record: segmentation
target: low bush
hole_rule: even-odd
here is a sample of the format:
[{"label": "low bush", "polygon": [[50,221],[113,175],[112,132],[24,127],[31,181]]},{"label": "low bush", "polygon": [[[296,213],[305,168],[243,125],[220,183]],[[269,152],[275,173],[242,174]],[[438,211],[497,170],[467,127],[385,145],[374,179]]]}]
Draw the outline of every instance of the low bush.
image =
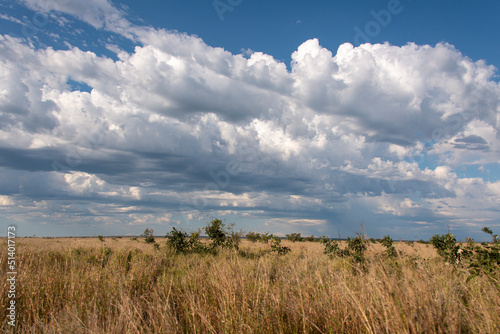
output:
[{"label": "low bush", "polygon": [[448,263],[460,266],[465,266],[469,271],[468,281],[480,275],[486,275],[494,281],[498,283],[498,276],[500,269],[500,245],[497,239],[497,235],[493,235],[492,230],[486,227],[481,230],[488,234],[492,235],[492,244],[486,243],[476,244],[472,239],[468,238],[466,243],[463,248],[456,242],[456,238],[450,233],[443,235],[436,235],[432,237],[430,241],[437,250],[439,255]]},{"label": "low bush", "polygon": [[200,231],[194,232],[189,236],[185,231],[177,230],[174,226],[172,229],[166,236],[168,239],[167,243],[175,252],[180,253],[194,252],[198,253],[205,252],[216,253],[220,248],[237,249],[241,238],[241,233],[235,232],[234,233],[232,224],[227,231],[225,228],[225,224],[219,219],[213,219],[204,229],[208,237],[211,242],[207,245],[202,244],[199,239],[200,235]]},{"label": "low bush", "polygon": [[246,239],[252,242],[256,242],[260,240],[261,239],[261,235],[259,233],[251,232],[250,232],[245,235]]},{"label": "low bush", "polygon": [[273,235],[268,233],[267,231],[265,234],[261,234],[260,238],[260,242],[264,243],[265,244],[266,244],[272,239]]},{"label": "low bush", "polygon": [[446,261],[450,263],[460,263],[460,247],[457,243],[456,239],[453,234],[449,233],[445,235],[435,235],[430,239],[430,243],[435,247],[439,255]]},{"label": "low bush", "polygon": [[301,235],[301,233],[291,233],[286,235],[287,240],[294,242],[298,242],[303,241],[303,239]]},{"label": "low bush", "polygon": [[200,231],[192,232],[190,236],[185,232],[177,229],[174,226],[171,231],[166,235],[167,241],[167,245],[171,247],[176,253],[182,253],[193,252],[198,253],[207,251],[207,248],[203,245],[201,243],[199,239]]},{"label": "low bush", "polygon": [[279,255],[283,255],[291,251],[292,250],[288,247],[284,246],[281,245],[281,240],[279,237],[272,235],[271,236],[271,252],[275,252]]},{"label": "low bush", "polygon": [[241,238],[241,234],[233,231],[234,224],[229,226],[228,230],[226,230],[226,226],[221,220],[217,219],[213,219],[204,229],[208,237],[211,241],[210,248],[215,251],[218,248],[239,249],[239,243]]},{"label": "low bush", "polygon": [[304,237],[303,240],[303,241],[312,242],[316,241],[315,237],[313,236],[315,235],[312,235],[308,237]]},{"label": "low bush", "polygon": [[397,257],[397,252],[393,245],[393,239],[388,235],[381,239],[381,243],[386,249],[384,253],[387,257]]},{"label": "low bush", "polygon": [[145,238],[145,242],[148,243],[155,243],[155,240],[153,234],[154,230],[152,229],[146,228],[142,235],[141,236]]},{"label": "low bush", "polygon": [[364,237],[357,233],[357,237],[353,238],[349,237],[347,239],[347,248],[341,249],[337,241],[326,239],[322,239],[322,242],[325,246],[324,253],[328,255],[342,257],[348,257],[352,258],[354,262],[361,264],[365,264],[365,252],[367,248],[367,240],[364,239]]}]

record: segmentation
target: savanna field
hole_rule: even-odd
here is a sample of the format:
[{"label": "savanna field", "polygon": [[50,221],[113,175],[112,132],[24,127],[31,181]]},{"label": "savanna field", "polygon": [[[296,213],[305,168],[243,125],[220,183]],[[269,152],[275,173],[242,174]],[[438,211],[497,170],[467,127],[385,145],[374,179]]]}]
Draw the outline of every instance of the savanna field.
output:
[{"label": "savanna field", "polygon": [[[338,242],[325,240],[296,242],[258,235],[253,242],[248,239],[234,240],[229,236],[221,243],[173,230],[169,239],[157,237],[151,241],[147,238],[17,238],[16,326],[15,331],[6,323],[6,307],[0,308],[3,333],[413,333],[500,333],[500,289],[497,244],[457,243],[448,235],[436,236],[432,243],[408,242],[393,242],[388,237],[381,240],[366,240],[361,236]],[[1,305],[8,305],[8,283],[3,279],[0,294]],[[7,276],[7,251],[0,255],[2,278]],[[6,250],[7,238],[2,238],[2,248]]]}]

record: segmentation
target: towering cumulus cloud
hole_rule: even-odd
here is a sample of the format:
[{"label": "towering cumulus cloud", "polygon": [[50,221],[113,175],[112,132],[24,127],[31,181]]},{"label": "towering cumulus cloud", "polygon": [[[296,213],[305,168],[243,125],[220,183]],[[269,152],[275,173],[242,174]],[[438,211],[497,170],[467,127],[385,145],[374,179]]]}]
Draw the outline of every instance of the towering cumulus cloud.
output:
[{"label": "towering cumulus cloud", "polygon": [[[125,12],[104,1],[96,1],[84,11],[71,1],[63,3],[25,0],[26,5],[41,12],[70,14],[96,28],[124,36],[136,45],[132,52],[118,51],[115,60],[76,47],[60,50],[49,47],[34,47],[24,40],[0,35],[0,209],[9,220],[70,224],[76,228],[104,222],[112,227],[133,230],[134,224],[195,222],[206,213],[222,216],[229,214],[273,231],[324,234],[350,230],[363,219],[375,234],[391,226],[412,235],[421,235],[450,223],[463,235],[487,222],[498,222],[497,209],[500,202],[500,181],[487,177],[487,170],[499,171],[500,86],[492,79],[495,69],[482,61],[473,62],[450,44],[393,46],[388,44],[341,45],[335,52],[322,47],[317,39],[306,40],[292,55],[290,68],[265,53],[255,52],[247,57],[207,45],[198,37],[133,25],[125,19]],[[463,173],[463,165],[475,173]],[[75,83],[89,88],[75,89]]]}]

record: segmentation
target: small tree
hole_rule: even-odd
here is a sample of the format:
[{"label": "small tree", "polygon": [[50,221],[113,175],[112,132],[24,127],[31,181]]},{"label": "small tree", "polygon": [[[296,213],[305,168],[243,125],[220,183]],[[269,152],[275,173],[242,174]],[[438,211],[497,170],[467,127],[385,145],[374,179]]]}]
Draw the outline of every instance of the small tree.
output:
[{"label": "small tree", "polygon": [[492,237],[492,241],[493,243],[497,243],[498,241],[498,235],[493,235],[493,232],[490,228],[486,227],[485,227],[481,230],[484,232],[491,235]]},{"label": "small tree", "polygon": [[285,246],[281,246],[281,239],[277,236],[271,235],[271,252],[275,252],[279,255],[283,255],[291,251],[291,250],[289,247]]},{"label": "small tree", "polygon": [[303,241],[303,238],[301,237],[301,233],[291,233],[286,235],[287,240],[294,242],[298,242]]},{"label": "small tree", "polygon": [[304,241],[310,242],[314,242],[315,240],[315,239],[314,235],[312,235],[308,237],[304,237],[303,240]]},{"label": "small tree", "polygon": [[498,275],[500,267],[500,245],[498,244],[497,235],[493,235],[493,231],[486,227],[481,230],[488,234],[492,235],[493,241],[493,245],[483,245],[483,247],[479,246],[475,247],[471,243],[469,249],[473,250],[475,254],[474,255],[469,266],[469,271],[471,274],[468,280],[482,273],[486,274],[488,276],[498,283]]},{"label": "small tree", "polygon": [[446,261],[451,263],[455,263],[460,262],[460,246],[457,245],[456,239],[453,234],[449,233],[445,235],[435,235],[430,239],[430,243],[437,249],[439,255]]},{"label": "small tree", "polygon": [[171,231],[166,235],[166,238],[168,238],[167,243],[170,247],[174,249],[175,252],[180,253],[185,252],[188,248],[189,243],[186,240],[187,236],[188,237],[187,233],[176,229],[174,226]]},{"label": "small tree", "polygon": [[264,233],[266,234],[261,234],[260,237],[260,242],[264,243],[265,244],[266,244],[272,239],[273,235],[268,232]]},{"label": "small tree", "polygon": [[364,263],[365,261],[365,252],[367,248],[367,243],[363,236],[359,235],[361,234],[356,233],[358,237],[354,238],[347,237],[348,247],[355,262],[360,263]]},{"label": "small tree", "polygon": [[385,247],[386,247],[385,254],[389,257],[395,257],[397,256],[397,252],[393,245],[393,239],[388,235],[387,235],[381,240],[381,244]]},{"label": "small tree", "polygon": [[336,240],[322,239],[322,242],[325,246],[324,253],[331,256],[346,257],[351,257],[356,263],[365,264],[365,252],[367,248],[367,242],[362,235],[356,233],[358,237],[354,238],[347,237],[347,247],[342,250]]},{"label": "small tree", "polygon": [[435,235],[430,240],[431,244],[437,249],[439,255],[443,257],[447,262],[459,265],[467,265],[470,274],[466,281],[469,281],[475,277],[484,274],[494,281],[498,283],[498,274],[500,267],[500,246],[496,241],[497,236],[488,228],[486,227],[481,230],[488,234],[492,235],[494,244],[483,243],[480,245],[475,244],[472,239],[467,238],[467,243],[463,249],[457,244],[454,236],[450,233],[443,235]]},{"label": "small tree", "polygon": [[208,251],[207,247],[202,244],[199,239],[200,235],[200,230],[199,230],[195,232],[192,232],[188,240],[188,249],[192,251],[197,253],[206,252]]},{"label": "small tree", "polygon": [[323,239],[322,238],[321,243],[325,245],[324,254],[336,256],[341,256],[342,254],[337,241],[332,240],[328,239]]},{"label": "small tree", "polygon": [[260,233],[250,232],[245,235],[246,239],[252,242],[256,242],[260,240],[261,238]]},{"label": "small tree", "polygon": [[154,243],[155,241],[153,234],[154,230],[152,229],[146,228],[144,232],[141,236],[145,237],[145,242],[148,243]]},{"label": "small tree", "polygon": [[491,235],[493,234],[493,232],[490,228],[486,227],[485,227],[481,230],[484,232]]},{"label": "small tree", "polygon": [[226,233],[224,229],[225,225],[221,220],[217,219],[213,219],[204,229],[208,237],[212,242],[212,248],[215,248],[221,246],[225,243],[226,239]]},{"label": "small tree", "polygon": [[212,242],[210,246],[213,251],[219,247],[238,249],[238,245],[240,240],[241,234],[233,231],[234,224],[229,227],[229,232],[225,228],[225,224],[221,220],[217,219],[213,219],[204,229],[208,237]]},{"label": "small tree", "polygon": [[242,231],[238,232],[236,232],[233,230],[234,224],[232,224],[229,228],[228,234],[226,242],[225,247],[230,248],[238,249],[239,248],[239,244],[241,240],[241,235],[242,237],[243,233]]},{"label": "small tree", "polygon": [[329,239],[328,237],[323,235],[324,236],[319,237],[318,240],[321,244],[325,244],[329,242],[330,241],[330,237]]},{"label": "small tree", "polygon": [[180,253],[193,252],[198,253],[207,251],[206,247],[202,245],[199,239],[200,231],[192,232],[188,239],[188,233],[178,230],[173,226],[171,233],[170,231],[165,237],[168,238],[167,243],[176,253]]}]

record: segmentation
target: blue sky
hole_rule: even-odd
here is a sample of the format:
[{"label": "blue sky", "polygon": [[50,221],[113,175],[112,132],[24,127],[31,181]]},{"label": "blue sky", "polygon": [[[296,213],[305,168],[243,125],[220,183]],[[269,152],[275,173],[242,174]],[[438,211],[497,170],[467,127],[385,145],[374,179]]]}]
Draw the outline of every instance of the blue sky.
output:
[{"label": "blue sky", "polygon": [[[366,42],[363,38],[355,39],[357,34],[354,29],[358,27],[364,32],[367,24],[375,19],[371,12],[379,13],[387,9],[390,1],[357,0],[353,1],[234,1],[240,5],[230,6],[232,11],[219,6],[223,21],[219,18],[213,1],[151,1],[140,3],[132,1],[125,2],[132,12],[146,23],[159,28],[167,28],[198,35],[210,46],[220,46],[234,53],[238,53],[243,49],[251,49],[273,55],[277,59],[289,64],[291,53],[304,41],[313,38],[318,38],[323,46],[331,50],[346,42],[359,46],[359,41]],[[489,63],[497,66],[500,61],[500,41],[496,16],[500,11],[500,5],[494,1],[432,1],[402,0],[393,2],[397,12],[386,19],[388,23],[380,27],[380,32],[374,36],[367,35],[371,43],[381,43],[388,41],[394,45],[404,45],[410,41],[419,44],[435,44],[439,42],[447,42],[454,45],[466,55],[474,59],[487,59]]]},{"label": "blue sky", "polygon": [[368,236],[420,239],[451,230],[462,240],[467,236],[485,239],[480,230],[484,225],[499,230],[500,176],[500,92],[497,69],[500,65],[500,32],[496,22],[500,5],[493,1],[420,1],[416,0],[311,2],[223,0],[217,1],[127,1],[21,0],[0,2],[0,125],[0,225],[16,224],[21,235],[53,236],[74,235],[138,235],[148,226],[161,236],[174,226],[192,232],[216,217],[235,223],[238,230],[284,234],[297,231],[305,235],[353,235],[363,221]]}]

